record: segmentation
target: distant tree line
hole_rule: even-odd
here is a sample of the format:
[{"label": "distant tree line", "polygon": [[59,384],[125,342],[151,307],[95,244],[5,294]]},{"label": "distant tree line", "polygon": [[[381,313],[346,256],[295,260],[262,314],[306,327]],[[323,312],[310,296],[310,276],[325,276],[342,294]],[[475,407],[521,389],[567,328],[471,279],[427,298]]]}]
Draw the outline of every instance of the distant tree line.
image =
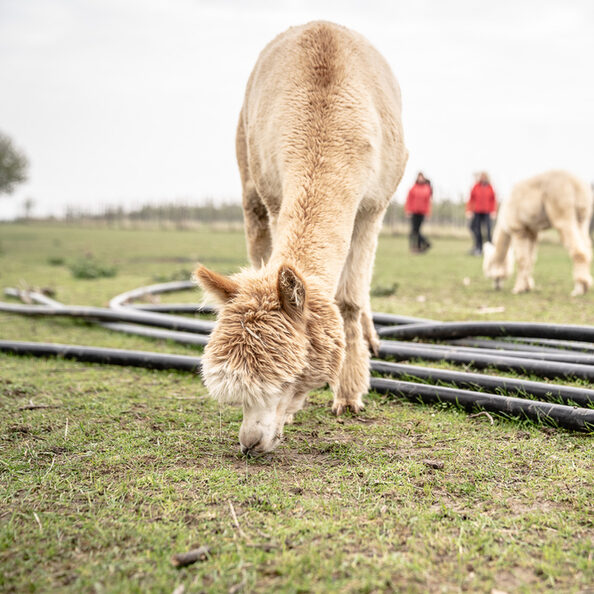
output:
[{"label": "distant tree line", "polygon": [[[243,213],[241,204],[231,203],[216,204],[212,201],[197,205],[174,203],[148,204],[129,211],[121,207],[106,207],[99,211],[92,212],[76,207],[68,207],[64,218],[68,222],[96,222],[102,224],[117,226],[131,225],[140,226],[145,224],[158,226],[169,225],[180,229],[206,225],[226,224],[241,225],[243,221]],[[443,199],[433,202],[430,223],[435,225],[461,227],[466,225],[464,200]],[[384,221],[384,227],[390,231],[397,231],[402,226],[407,224],[407,218],[402,204],[392,201],[388,207]]]},{"label": "distant tree line", "polygon": [[137,209],[128,211],[121,207],[106,207],[99,212],[92,213],[76,207],[67,207],[65,218],[68,222],[95,221],[110,224],[139,223],[156,224],[173,224],[177,229],[200,224],[210,225],[216,223],[242,223],[243,219],[242,208],[240,204],[234,203],[215,204],[211,201],[199,205],[195,205],[175,203],[151,204],[144,205]]}]

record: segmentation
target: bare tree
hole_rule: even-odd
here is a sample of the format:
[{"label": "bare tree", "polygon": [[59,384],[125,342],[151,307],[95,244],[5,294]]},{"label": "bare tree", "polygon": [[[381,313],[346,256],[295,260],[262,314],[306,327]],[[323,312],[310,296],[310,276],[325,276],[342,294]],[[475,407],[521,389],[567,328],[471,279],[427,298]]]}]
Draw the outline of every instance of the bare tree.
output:
[{"label": "bare tree", "polygon": [[16,185],[23,182],[27,179],[28,159],[20,150],[15,147],[10,137],[0,132],[0,194],[11,194],[14,190]]},{"label": "bare tree", "polygon": [[35,201],[32,197],[28,197],[24,200],[23,204],[23,208],[24,214],[25,219],[28,220],[31,218],[32,212],[35,206]]}]

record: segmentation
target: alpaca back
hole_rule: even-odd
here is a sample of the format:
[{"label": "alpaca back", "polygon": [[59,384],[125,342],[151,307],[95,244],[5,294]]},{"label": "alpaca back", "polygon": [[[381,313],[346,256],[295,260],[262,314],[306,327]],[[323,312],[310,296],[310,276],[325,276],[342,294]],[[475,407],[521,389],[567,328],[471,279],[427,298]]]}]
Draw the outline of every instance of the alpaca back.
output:
[{"label": "alpaca back", "polygon": [[512,190],[505,212],[505,224],[508,229],[518,230],[524,227],[536,232],[552,227],[551,218],[561,218],[574,219],[579,223],[590,220],[592,216],[592,194],[590,190],[583,182],[573,175],[565,171],[559,170],[552,170],[547,172],[537,175],[516,184]]},{"label": "alpaca back", "polygon": [[249,80],[240,122],[245,132],[250,175],[271,217],[273,246],[272,261],[279,264],[284,260],[295,261],[305,272],[328,278],[328,282],[335,285],[347,255],[356,215],[360,207],[384,210],[402,175],[407,157],[400,120],[400,91],[390,68],[378,52],[361,36],[343,27],[325,22],[316,22],[292,28],[280,35],[263,50]]}]

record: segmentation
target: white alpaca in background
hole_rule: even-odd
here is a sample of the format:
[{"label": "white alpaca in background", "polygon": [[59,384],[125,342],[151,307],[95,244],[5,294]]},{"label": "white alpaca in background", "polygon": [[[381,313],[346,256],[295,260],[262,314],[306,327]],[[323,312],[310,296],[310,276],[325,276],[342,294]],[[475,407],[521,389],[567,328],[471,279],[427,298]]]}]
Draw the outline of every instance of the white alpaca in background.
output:
[{"label": "white alpaca in background", "polygon": [[513,293],[531,291],[535,287],[532,274],[536,258],[536,244],[539,232],[552,227],[558,230],[564,245],[573,261],[573,272],[574,286],[571,296],[584,295],[593,283],[590,269],[592,258],[592,244],[589,234],[589,227],[593,209],[593,194],[588,186],[569,173],[555,170],[541,174],[516,184],[511,193],[500,209],[494,233],[493,244],[485,244],[483,266],[485,276],[493,279],[495,288],[499,289],[503,280],[513,273],[513,258],[511,245],[517,266],[517,275]]}]

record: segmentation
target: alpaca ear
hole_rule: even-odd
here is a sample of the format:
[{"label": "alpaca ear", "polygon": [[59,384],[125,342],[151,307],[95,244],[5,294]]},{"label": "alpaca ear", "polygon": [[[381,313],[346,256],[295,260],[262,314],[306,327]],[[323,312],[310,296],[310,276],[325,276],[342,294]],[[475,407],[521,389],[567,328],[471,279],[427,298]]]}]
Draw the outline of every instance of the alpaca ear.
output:
[{"label": "alpaca ear", "polygon": [[306,293],[305,282],[292,266],[284,265],[279,269],[277,281],[277,290],[280,303],[282,308],[288,315],[294,319],[301,319],[305,307]]},{"label": "alpaca ear", "polygon": [[198,284],[202,287],[204,291],[210,295],[221,304],[224,304],[235,297],[238,292],[239,286],[236,281],[228,277],[223,276],[200,265],[194,273],[194,278]]}]

